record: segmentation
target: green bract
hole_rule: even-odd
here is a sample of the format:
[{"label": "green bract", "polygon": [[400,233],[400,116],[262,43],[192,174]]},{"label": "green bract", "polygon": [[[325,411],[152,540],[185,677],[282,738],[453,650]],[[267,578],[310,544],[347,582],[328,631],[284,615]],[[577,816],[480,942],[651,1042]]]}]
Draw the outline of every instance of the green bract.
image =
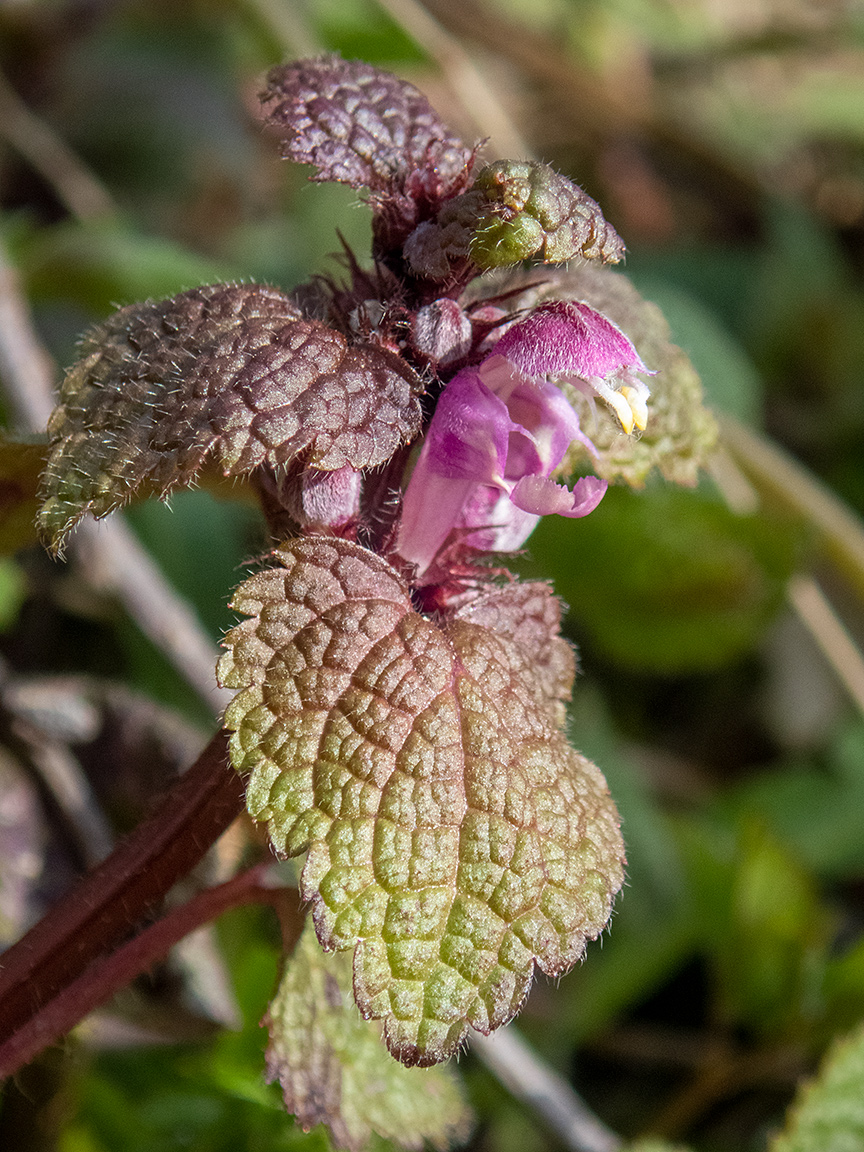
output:
[{"label": "green bract", "polygon": [[480,268],[488,269],[510,265],[532,257],[551,263],[562,263],[577,257],[615,263],[623,257],[624,245],[614,230],[605,220],[598,204],[579,188],[547,165],[534,162],[501,160],[487,166],[475,178],[474,189],[483,192],[486,202],[470,247],[471,257]]}]

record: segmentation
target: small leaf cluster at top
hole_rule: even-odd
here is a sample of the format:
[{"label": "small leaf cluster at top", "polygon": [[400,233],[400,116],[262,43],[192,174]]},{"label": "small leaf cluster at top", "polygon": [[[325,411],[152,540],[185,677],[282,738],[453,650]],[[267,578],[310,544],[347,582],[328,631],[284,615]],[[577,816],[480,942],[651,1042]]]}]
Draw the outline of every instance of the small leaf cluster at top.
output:
[{"label": "small leaf cluster at top", "polygon": [[[647,371],[633,347],[610,320],[586,304],[550,309],[547,321],[520,333],[519,314],[507,310],[507,291],[467,299],[466,289],[482,272],[534,257],[547,262],[620,259],[624,247],[593,199],[543,164],[501,161],[476,170],[476,153],[454,137],[415,87],[371,66],[330,56],[273,68],[262,96],[268,126],[281,136],[285,156],[316,166],[315,179],[365,187],[373,214],[373,266],[367,271],[348,253],[348,281],[340,284],[322,277],[290,294],[255,284],[208,286],[154,303],[127,306],[86,336],[50,425],[52,448],[43,483],[42,534],[56,551],[83,514],[103,516],[138,495],[160,495],[192,482],[208,461],[228,476],[249,475],[262,487],[279,530],[316,524],[362,536],[377,547],[393,538],[393,502],[381,498],[401,486],[404,453],[434,409],[434,397],[450,377],[458,380],[438,420],[437,444],[452,441],[454,429],[441,424],[472,392],[489,462],[456,463],[466,446],[438,457],[444,476],[459,480],[464,501],[450,486],[447,523],[438,517],[435,548],[453,532],[465,546],[511,550],[542,511],[581,515],[597,503],[606,485],[595,480],[570,499],[548,479],[575,440],[596,453],[570,404],[546,377],[569,377],[580,391],[607,399],[626,431],[645,425],[647,386],[633,374]],[[492,539],[465,533],[491,512],[490,492],[514,497],[506,512],[519,526]],[[422,571],[429,566],[431,542],[402,531],[401,556]],[[492,379],[483,367],[513,321],[507,370]],[[373,485],[363,484],[358,474],[371,468],[384,469]],[[502,442],[516,437],[528,450],[508,452]],[[481,505],[465,521],[462,510],[473,496]],[[418,515],[417,485],[407,505]]]}]

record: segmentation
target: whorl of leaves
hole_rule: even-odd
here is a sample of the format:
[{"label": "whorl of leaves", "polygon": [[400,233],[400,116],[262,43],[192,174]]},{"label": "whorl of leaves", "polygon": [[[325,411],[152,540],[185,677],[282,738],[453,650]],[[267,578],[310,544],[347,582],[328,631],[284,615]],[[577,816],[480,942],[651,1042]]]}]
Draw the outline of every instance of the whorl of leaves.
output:
[{"label": "whorl of leaves", "polygon": [[479,267],[486,269],[511,265],[532,257],[550,263],[562,263],[577,257],[608,263],[620,262],[624,254],[624,243],[604,217],[598,204],[580,188],[545,164],[526,161],[500,160],[485,167],[478,173],[472,189],[484,193],[487,208],[478,221],[476,234],[471,244],[471,256]]},{"label": "whorl of leaves", "polygon": [[102,516],[127,502],[142,486],[161,495],[191,482],[210,453],[227,476],[248,473],[261,464],[282,465],[303,453],[308,466],[327,471],[349,466],[357,470],[381,464],[420,428],[419,381],[399,357],[373,345],[349,345],[341,334],[317,320],[305,319],[289,298],[275,289],[249,284],[200,287],[167,300],[124,307],[83,339],[80,360],[70,369],[62,385],[60,403],[49,423],[52,446],[44,477],[39,529],[54,548],[85,513]]},{"label": "whorl of leaves", "polygon": [[434,182],[442,195],[448,189],[460,190],[473,154],[447,129],[427,100],[413,85],[370,65],[332,55],[294,62],[271,69],[262,99],[269,125],[281,133],[284,157],[318,168],[314,180],[339,182],[376,192],[394,191],[404,186],[413,173],[425,173],[425,183]]},{"label": "whorl of leaves", "polygon": [[566,971],[604,926],[622,878],[623,852],[616,812],[600,772],[568,744],[561,727],[574,669],[572,653],[557,634],[560,608],[546,585],[508,585],[434,623],[414,610],[406,583],[384,559],[345,539],[308,537],[287,543],[273,554],[278,565],[243,583],[233,606],[249,617],[227,635],[219,680],[239,692],[225,714],[235,768],[248,775],[247,804],[252,817],[267,824],[275,850],[290,855],[308,852],[301,879],[301,896],[311,902],[318,937],[324,949],[354,949],[354,993],[363,1016],[384,1020],[384,1037],[392,1053],[407,1065],[436,1063],[455,1052],[470,1024],[485,1034],[512,1019],[527,993],[535,964],[550,976]]}]

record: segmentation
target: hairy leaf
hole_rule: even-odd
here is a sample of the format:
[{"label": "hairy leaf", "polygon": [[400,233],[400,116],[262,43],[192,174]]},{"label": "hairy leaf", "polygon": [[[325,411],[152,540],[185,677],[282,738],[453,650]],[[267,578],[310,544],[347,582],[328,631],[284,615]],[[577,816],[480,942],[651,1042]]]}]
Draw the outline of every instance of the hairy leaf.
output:
[{"label": "hairy leaf", "polygon": [[864,1146],[864,1038],[864,1029],[860,1029],[834,1047],[815,1081],[804,1088],[790,1112],[786,1130],[772,1142],[771,1152],[851,1152]]},{"label": "hairy leaf", "polygon": [[531,258],[548,263],[563,263],[576,258],[612,263],[622,260],[625,245],[603,215],[598,204],[573,183],[547,166],[536,162],[498,161],[481,169],[470,190],[445,202],[434,220],[423,220],[406,239],[403,252],[414,273],[431,280],[447,280],[457,262],[471,260],[482,270],[507,267]]},{"label": "hairy leaf", "polygon": [[577,186],[547,165],[534,162],[501,160],[487,166],[477,175],[473,189],[483,193],[486,201],[471,246],[471,255],[477,265],[484,269],[506,266],[533,257],[549,263],[562,263],[578,257],[616,264],[624,255],[624,243],[604,217],[598,204]]},{"label": "hairy leaf", "polygon": [[126,306],[85,337],[81,358],[68,373],[49,427],[53,443],[43,482],[44,502],[39,518],[39,528],[54,548],[85,513],[103,516],[129,500],[142,486],[161,495],[192,481],[211,453],[226,476],[248,473],[261,464],[284,465],[302,452],[316,469],[365,468],[381,464],[420,427],[419,382],[407,365],[388,351],[369,345],[350,346],[342,335],[318,321],[306,319],[288,297],[274,289],[251,284],[204,286],[161,302]]},{"label": "hairy leaf", "polygon": [[346,183],[355,188],[366,187],[375,192],[396,191],[418,172],[424,175],[423,185],[435,184],[440,191],[461,185],[472,154],[445,126],[423,95],[413,85],[370,65],[332,55],[276,67],[269,73],[267,89],[262,96],[268,124],[281,132],[284,157],[318,168],[315,180]]},{"label": "hairy leaf", "polygon": [[272,842],[280,854],[309,853],[302,874],[302,895],[311,902],[318,937],[325,949],[354,949],[354,991],[363,1016],[384,1019],[384,1036],[393,1054],[407,1064],[432,1064],[455,1052],[469,1024],[486,1033],[511,1019],[527,994],[535,964],[547,974],[560,975],[582,955],[586,940],[601,932],[622,877],[623,854],[615,809],[599,770],[568,745],[560,725],[573,674],[572,655],[557,634],[559,608],[546,585],[510,585],[434,623],[414,610],[406,584],[385,560],[346,540],[309,537],[287,543],[273,555],[279,566],[255,575],[238,589],[233,607],[250,617],[228,634],[219,673],[222,684],[241,690],[226,712],[234,765],[249,776],[247,805],[254,818],[267,822]]},{"label": "hairy leaf", "polygon": [[313,925],[309,921],[288,964],[265,1020],[270,1036],[267,1055],[268,1078],[280,1080],[287,1108],[306,1130],[321,1122],[327,1125],[335,1145],[357,1152],[364,1147],[372,1131],[408,1149],[423,1149],[425,1142],[440,1150],[467,1137],[471,1121],[457,1079],[447,1068],[409,1069],[393,1061],[380,1042],[380,1026],[362,1018],[353,1000],[351,957],[346,953],[325,954],[318,945]]}]

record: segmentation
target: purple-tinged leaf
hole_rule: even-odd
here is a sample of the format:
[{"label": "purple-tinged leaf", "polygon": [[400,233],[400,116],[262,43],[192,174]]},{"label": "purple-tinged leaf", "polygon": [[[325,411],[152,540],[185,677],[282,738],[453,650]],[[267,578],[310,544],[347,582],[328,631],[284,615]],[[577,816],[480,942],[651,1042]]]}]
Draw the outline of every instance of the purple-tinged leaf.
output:
[{"label": "purple-tinged leaf", "polygon": [[139,304],[123,308],[83,339],[81,359],[68,372],[49,428],[53,443],[43,482],[44,503],[39,518],[39,529],[56,550],[71,527],[88,511],[98,518],[129,501],[139,489],[162,496],[194,479],[210,455],[226,476],[249,473],[261,464],[284,465],[302,453],[309,466],[323,471],[380,466],[420,428],[419,383],[411,369],[396,355],[373,345],[349,345],[344,336],[319,321],[305,318],[290,298],[272,288],[249,284],[205,286],[157,303]]},{"label": "purple-tinged leaf", "polygon": [[268,85],[262,97],[268,124],[282,135],[284,157],[318,168],[314,180],[345,183],[355,188],[365,187],[374,192],[395,192],[405,187],[418,173],[427,193],[434,184],[438,200],[450,189],[460,190],[473,154],[446,127],[423,95],[412,85],[371,65],[331,55],[275,67],[268,75]]},{"label": "purple-tinged leaf", "polygon": [[363,1016],[384,1020],[384,1036],[392,1053],[406,1065],[435,1063],[456,1052],[469,1024],[486,1033],[511,1020],[527,994],[535,964],[549,975],[564,973],[605,925],[613,896],[622,883],[623,852],[615,809],[599,770],[567,744],[561,724],[573,673],[572,655],[557,634],[560,609],[547,587],[535,584],[495,590],[434,622],[415,611],[405,582],[383,558],[339,538],[308,537],[289,542],[273,554],[279,566],[257,574],[239,588],[233,606],[250,617],[229,633],[219,672],[223,684],[240,690],[226,713],[235,768],[248,777],[247,804],[252,817],[265,823],[278,853],[307,853],[300,894],[311,902],[318,939],[327,950],[354,950],[354,992]]}]

